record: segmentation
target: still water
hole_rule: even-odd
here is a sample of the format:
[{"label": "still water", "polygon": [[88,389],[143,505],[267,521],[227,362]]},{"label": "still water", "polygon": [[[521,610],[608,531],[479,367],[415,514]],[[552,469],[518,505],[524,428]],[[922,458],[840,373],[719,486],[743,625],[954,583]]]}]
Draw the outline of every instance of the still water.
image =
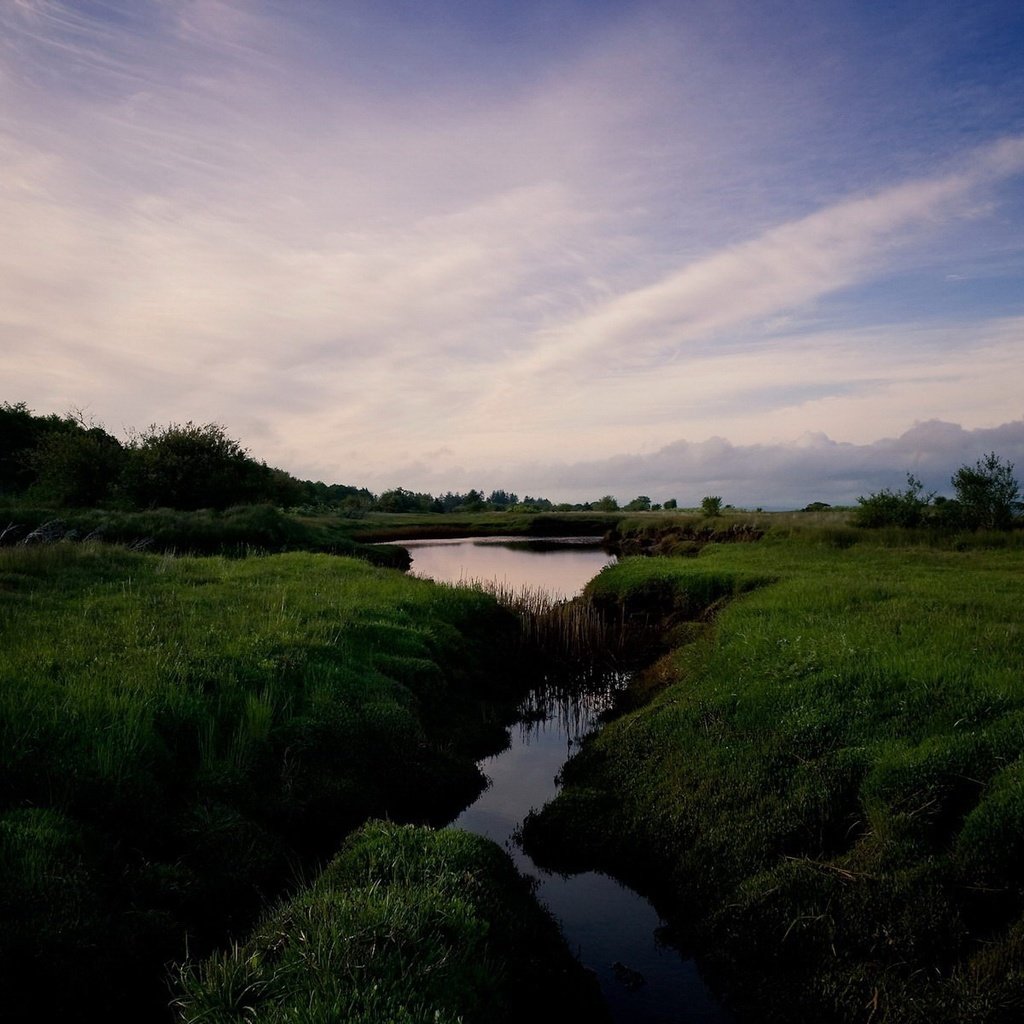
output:
[{"label": "still water", "polygon": [[[509,748],[479,764],[490,783],[486,791],[451,824],[491,839],[504,846],[522,872],[538,879],[538,897],[557,918],[567,941],[584,965],[596,973],[613,1020],[621,1024],[722,1024],[732,1020],[708,992],[693,961],[683,960],[677,951],[658,941],[663,922],[648,901],[612,878],[594,871],[566,877],[540,869],[517,844],[514,834],[528,812],[552,799],[557,791],[556,775],[583,738],[598,726],[598,716],[609,707],[615,692],[627,680],[612,675],[594,683],[586,693],[569,695],[539,687],[523,702],[524,721],[513,728]],[[504,538],[399,542],[413,555],[412,573],[447,582],[490,579],[513,588],[543,588],[560,597],[572,597],[602,568],[614,560],[590,539],[573,538],[539,545]]]},{"label": "still water", "polygon": [[605,553],[595,537],[574,537],[543,539],[521,539],[505,537],[482,537],[483,538],[402,541],[394,542],[408,550],[413,559],[411,574],[442,582],[457,583],[479,581],[492,581],[513,588],[543,589],[558,599],[575,596],[591,578],[607,565],[615,561],[615,556]]}]

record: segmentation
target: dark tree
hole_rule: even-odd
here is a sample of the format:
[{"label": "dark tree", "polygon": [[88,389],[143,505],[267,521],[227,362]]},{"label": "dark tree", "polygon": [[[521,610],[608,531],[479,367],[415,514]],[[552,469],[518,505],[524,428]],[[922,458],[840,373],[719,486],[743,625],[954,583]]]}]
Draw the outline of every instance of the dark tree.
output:
[{"label": "dark tree", "polygon": [[88,427],[81,426],[76,429],[53,431],[44,436],[33,451],[31,460],[37,474],[33,491],[63,506],[91,506],[111,497],[125,469],[126,453],[120,442],[98,426]]},{"label": "dark tree", "polygon": [[647,511],[651,509],[651,500],[649,496],[644,495],[640,495],[629,502],[625,507],[625,511]]},{"label": "dark tree", "polygon": [[399,487],[382,493],[377,502],[377,509],[384,512],[421,512],[430,511],[434,498],[429,494],[413,492]]},{"label": "dark tree", "polygon": [[487,500],[488,505],[497,510],[506,509],[518,503],[518,496],[514,493],[501,489],[492,491]]},{"label": "dark tree", "polygon": [[472,512],[478,512],[484,510],[485,506],[485,501],[483,493],[476,489],[471,489],[464,497],[459,507],[459,511]]},{"label": "dark tree", "polygon": [[1013,464],[1002,460],[993,451],[975,463],[973,467],[963,466],[951,477],[957,501],[965,524],[976,528],[993,529],[1004,529],[1010,526],[1016,513],[1020,507],[1020,487],[1013,475]]},{"label": "dark tree", "polygon": [[52,434],[73,432],[81,428],[74,418],[54,415],[37,416],[23,403],[12,404],[5,402],[0,405],[0,494],[14,494],[23,492],[37,480],[38,468],[35,461],[35,452],[43,441]]},{"label": "dark tree", "polygon": [[251,459],[239,442],[229,437],[223,427],[217,424],[198,425],[190,421],[185,424],[171,424],[163,428],[155,426],[133,440],[129,447],[125,478],[126,491],[142,507],[160,506],[181,509],[217,508],[269,499],[272,492],[271,472],[266,466]]},{"label": "dark tree", "polygon": [[716,517],[721,514],[723,506],[723,499],[719,496],[705,496],[701,502],[701,509],[703,514],[708,517]]}]

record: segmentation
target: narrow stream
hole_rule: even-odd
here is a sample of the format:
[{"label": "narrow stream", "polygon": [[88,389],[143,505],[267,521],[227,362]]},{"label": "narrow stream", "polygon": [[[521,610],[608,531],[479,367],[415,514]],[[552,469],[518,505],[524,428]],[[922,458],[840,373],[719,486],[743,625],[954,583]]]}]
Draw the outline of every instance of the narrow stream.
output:
[{"label": "narrow stream", "polygon": [[[479,763],[491,784],[452,824],[502,844],[521,872],[538,879],[538,897],[557,918],[568,944],[598,979],[613,1020],[621,1024],[724,1024],[733,1020],[706,989],[695,964],[658,940],[664,923],[647,900],[610,877],[593,871],[564,877],[539,868],[516,843],[515,832],[528,812],[552,799],[557,791],[556,777],[581,740],[598,726],[598,716],[610,706],[615,690],[625,685],[626,678],[611,676],[572,696],[538,687],[523,703],[523,720],[513,729],[509,748]],[[575,538],[535,545],[506,538],[400,542],[413,556],[412,573],[443,581],[491,580],[514,587],[543,587],[560,597],[572,597],[599,570],[614,560],[590,539]]]}]

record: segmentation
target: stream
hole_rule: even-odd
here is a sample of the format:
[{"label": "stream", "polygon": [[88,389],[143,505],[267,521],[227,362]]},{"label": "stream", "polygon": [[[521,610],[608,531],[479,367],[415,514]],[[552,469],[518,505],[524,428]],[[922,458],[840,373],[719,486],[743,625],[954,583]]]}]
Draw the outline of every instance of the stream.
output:
[{"label": "stream", "polygon": [[[585,691],[571,694],[539,685],[524,701],[521,721],[513,728],[509,747],[479,763],[490,785],[450,825],[490,838],[505,848],[521,872],[538,880],[537,895],[557,919],[567,942],[583,964],[595,973],[613,1020],[619,1024],[724,1024],[733,1020],[706,988],[694,961],[682,959],[678,951],[659,940],[664,923],[647,900],[609,876],[594,871],[564,876],[540,869],[517,844],[515,832],[528,812],[555,797],[560,768],[587,734],[597,729],[600,714],[611,706],[615,691],[626,685],[628,677],[613,674],[591,682]],[[412,573],[442,582],[492,581],[514,588],[543,588],[559,598],[573,597],[604,566],[614,561],[592,538],[560,538],[538,542],[503,538],[397,542],[413,556]]]}]

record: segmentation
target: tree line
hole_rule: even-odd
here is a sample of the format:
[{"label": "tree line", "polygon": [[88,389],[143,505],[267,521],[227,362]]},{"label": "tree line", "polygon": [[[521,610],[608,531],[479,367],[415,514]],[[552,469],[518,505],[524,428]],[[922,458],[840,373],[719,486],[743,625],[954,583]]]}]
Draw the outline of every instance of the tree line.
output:
[{"label": "tree line", "polygon": [[674,499],[658,505],[644,494],[621,506],[612,494],[592,502],[556,504],[544,497],[518,495],[507,490],[452,492],[436,495],[396,487],[377,495],[362,487],[301,479],[255,458],[219,424],[173,423],[132,433],[124,443],[81,413],[36,415],[23,403],[0,403],[0,498],[21,498],[59,507],[75,508],[111,505],[130,508],[221,509],[236,505],[268,503],[287,509],[437,513],[496,511],[639,511],[678,507]]}]

